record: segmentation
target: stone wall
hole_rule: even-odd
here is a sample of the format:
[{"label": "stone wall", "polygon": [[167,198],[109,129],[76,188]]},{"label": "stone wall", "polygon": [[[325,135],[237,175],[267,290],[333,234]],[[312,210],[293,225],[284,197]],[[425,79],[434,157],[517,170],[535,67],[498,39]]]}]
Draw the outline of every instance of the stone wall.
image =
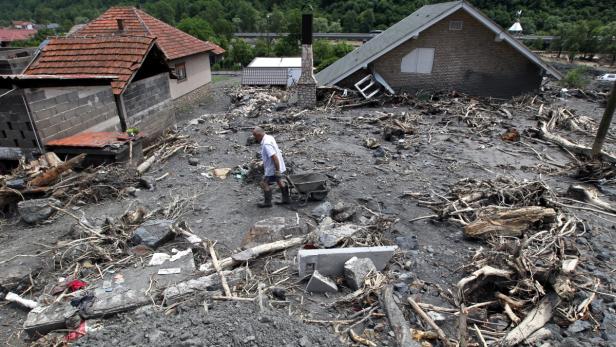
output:
[{"label": "stone wall", "polygon": [[33,58],[32,54],[36,51],[36,48],[21,48],[17,49],[8,49],[0,50],[0,74],[18,74],[22,73],[26,66],[30,63]]},{"label": "stone wall", "polygon": [[94,131],[115,130],[119,129],[119,119],[115,100],[110,86],[85,86],[83,87],[49,87],[25,90],[27,98],[37,130],[44,145],[47,141],[73,135],[85,131]]},{"label": "stone wall", "polygon": [[122,95],[124,106],[126,113],[126,121],[127,127],[133,127],[138,129],[147,136],[156,136],[175,123],[175,112],[170,94],[168,73],[163,73],[138,81],[132,82]]},{"label": "stone wall", "polygon": [[[463,10],[460,10],[420,33],[416,39],[411,39],[379,58],[372,65],[372,69],[382,75],[393,89],[409,91],[426,90],[454,90],[474,95],[505,97],[522,94],[538,88],[541,80],[540,68],[504,41],[495,42],[496,34]],[[432,72],[428,74],[418,73],[401,73],[401,59],[415,48],[435,48]],[[449,30],[449,21],[463,21],[462,30]]]}]

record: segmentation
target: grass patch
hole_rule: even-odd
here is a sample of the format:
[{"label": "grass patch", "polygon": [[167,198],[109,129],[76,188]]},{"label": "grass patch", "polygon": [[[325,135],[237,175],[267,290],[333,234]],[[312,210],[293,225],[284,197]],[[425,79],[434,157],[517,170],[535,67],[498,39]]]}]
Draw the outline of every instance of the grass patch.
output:
[{"label": "grass patch", "polygon": [[576,67],[572,70],[568,71],[564,78],[561,80],[561,84],[566,87],[573,88],[579,88],[581,89],[586,87],[590,83],[590,79],[587,74],[589,67],[581,65]]}]

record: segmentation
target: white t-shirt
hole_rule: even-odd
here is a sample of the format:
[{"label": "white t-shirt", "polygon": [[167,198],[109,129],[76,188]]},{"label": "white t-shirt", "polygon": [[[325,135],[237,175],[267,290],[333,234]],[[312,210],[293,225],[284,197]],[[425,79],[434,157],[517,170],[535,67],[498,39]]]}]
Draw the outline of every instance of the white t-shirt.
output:
[{"label": "white t-shirt", "polygon": [[264,166],[265,176],[274,176],[276,169],[275,164],[271,156],[275,154],[279,161],[280,168],[280,172],[283,173],[286,171],[286,168],[282,154],[273,136],[267,135],[267,134],[262,138],[261,145],[261,154],[263,161]]}]

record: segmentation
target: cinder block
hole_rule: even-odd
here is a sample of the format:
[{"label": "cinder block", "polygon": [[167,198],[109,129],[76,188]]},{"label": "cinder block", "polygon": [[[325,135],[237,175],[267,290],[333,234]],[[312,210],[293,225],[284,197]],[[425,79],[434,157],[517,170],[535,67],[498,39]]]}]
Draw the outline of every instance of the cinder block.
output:
[{"label": "cinder block", "polygon": [[301,249],[298,253],[298,265],[299,275],[301,278],[317,269],[322,274],[328,276],[343,275],[345,262],[354,257],[371,259],[376,269],[380,271],[385,268],[398,246],[380,246],[378,247],[357,247],[345,248],[323,249]]},{"label": "cinder block", "polygon": [[338,287],[334,281],[319,273],[319,271],[315,270],[312,275],[307,285],[306,290],[308,292],[314,292],[318,293],[327,292],[338,292]]}]

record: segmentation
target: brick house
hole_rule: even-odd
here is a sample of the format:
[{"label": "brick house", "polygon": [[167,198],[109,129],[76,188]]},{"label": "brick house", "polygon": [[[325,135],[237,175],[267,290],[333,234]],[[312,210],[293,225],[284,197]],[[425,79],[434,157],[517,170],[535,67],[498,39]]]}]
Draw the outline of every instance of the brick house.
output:
[{"label": "brick house", "polygon": [[113,35],[119,32],[126,34],[156,37],[156,44],[163,54],[167,65],[174,72],[169,79],[171,97],[175,99],[211,82],[211,63],[220,55],[226,51],[212,42],[200,40],[133,7],[112,7],[94,20],[70,34],[71,37]]},{"label": "brick house", "polygon": [[550,75],[557,79],[562,77],[559,72],[547,64],[520,42],[474,7],[464,1],[455,1],[445,3],[426,5],[315,75],[319,85],[336,85],[350,87],[370,74],[391,92],[405,91],[409,92],[447,90],[453,90],[479,96],[508,97],[539,89],[543,76]]}]

